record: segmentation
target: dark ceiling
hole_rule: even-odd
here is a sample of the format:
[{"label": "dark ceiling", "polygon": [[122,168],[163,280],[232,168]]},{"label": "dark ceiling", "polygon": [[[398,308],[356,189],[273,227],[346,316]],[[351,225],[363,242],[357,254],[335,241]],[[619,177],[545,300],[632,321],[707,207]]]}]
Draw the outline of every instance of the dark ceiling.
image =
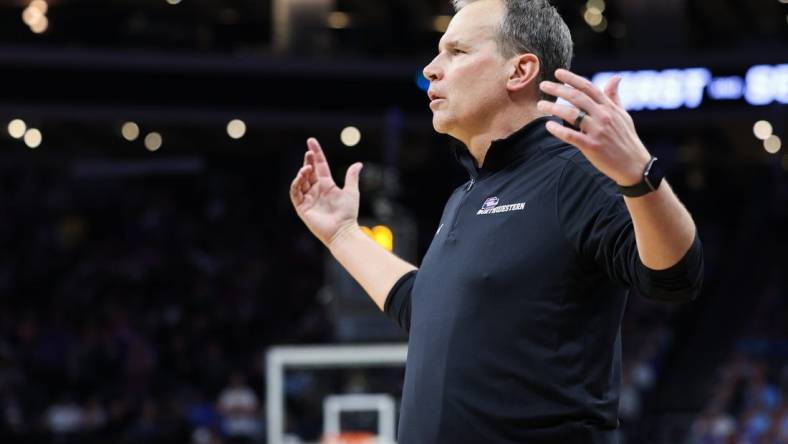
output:
[{"label": "dark ceiling", "polygon": [[[326,0],[327,11],[343,13],[348,26],[331,26],[327,17],[296,23],[291,29],[292,40],[287,50],[276,49],[272,0],[170,0],[100,0],[49,0],[46,31],[34,34],[21,18],[30,1],[0,1],[0,122],[21,116],[45,130],[45,140],[67,147],[106,146],[118,143],[117,126],[129,119],[178,134],[184,146],[209,146],[229,119],[242,116],[250,126],[250,136],[258,132],[256,143],[284,140],[285,134],[303,134],[306,127],[334,131],[349,121],[385,135],[394,114],[399,125],[417,132],[431,132],[425,95],[414,86],[422,66],[431,58],[441,34],[435,24],[452,11],[448,0]],[[637,69],[713,65],[737,70],[758,63],[785,63],[788,38],[788,5],[778,0],[607,0],[604,11],[606,29],[593,29],[584,20],[585,0],[559,0],[554,2],[572,29],[576,45],[576,69],[585,75],[601,69]],[[642,125],[687,124],[703,119],[729,119],[752,112],[748,107],[691,117],[676,112],[640,117]]]}]

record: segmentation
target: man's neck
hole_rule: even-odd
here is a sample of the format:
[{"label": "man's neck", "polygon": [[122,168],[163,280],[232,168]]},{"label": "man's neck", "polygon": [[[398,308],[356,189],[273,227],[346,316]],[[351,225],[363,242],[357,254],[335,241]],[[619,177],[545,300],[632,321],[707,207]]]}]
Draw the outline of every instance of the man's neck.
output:
[{"label": "man's neck", "polygon": [[493,140],[504,139],[523,127],[535,119],[545,116],[534,108],[530,110],[524,109],[518,110],[521,112],[504,112],[498,113],[499,119],[493,122],[487,129],[468,136],[465,140],[461,140],[467,147],[479,167],[483,165],[487,153]]}]

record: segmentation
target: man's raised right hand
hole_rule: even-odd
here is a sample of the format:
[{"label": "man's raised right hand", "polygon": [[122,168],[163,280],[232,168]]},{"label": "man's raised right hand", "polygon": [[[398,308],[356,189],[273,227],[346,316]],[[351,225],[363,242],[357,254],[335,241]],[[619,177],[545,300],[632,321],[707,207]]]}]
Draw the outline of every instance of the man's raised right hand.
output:
[{"label": "man's raised right hand", "polygon": [[344,188],[339,188],[333,180],[330,168],[318,141],[314,138],[308,138],[307,143],[308,149],[304,157],[304,163],[291,185],[290,192],[290,198],[297,213],[312,233],[328,247],[342,234],[357,227],[358,223],[359,199],[360,195],[358,185],[362,163],[355,163],[349,167],[346,174]]},{"label": "man's raised right hand", "polygon": [[316,139],[310,138],[307,142],[308,150],[305,154],[304,163],[291,185],[290,196],[297,213],[313,234],[327,246],[333,256],[364,289],[379,308],[383,311],[389,293],[397,281],[416,267],[383,248],[360,230],[358,225],[359,199],[358,181],[362,166],[360,162],[352,165],[347,169],[344,188],[339,188],[332,178],[330,169],[324,154]]}]

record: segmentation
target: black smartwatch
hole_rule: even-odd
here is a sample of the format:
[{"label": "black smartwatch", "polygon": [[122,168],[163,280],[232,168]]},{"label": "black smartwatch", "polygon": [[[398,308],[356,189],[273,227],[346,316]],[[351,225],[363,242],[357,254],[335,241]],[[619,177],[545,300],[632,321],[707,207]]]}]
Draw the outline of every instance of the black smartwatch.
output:
[{"label": "black smartwatch", "polygon": [[641,182],[631,186],[618,186],[619,191],[625,196],[630,197],[639,197],[649,193],[658,189],[664,178],[664,173],[657,162],[657,157],[652,157],[644,170]]}]

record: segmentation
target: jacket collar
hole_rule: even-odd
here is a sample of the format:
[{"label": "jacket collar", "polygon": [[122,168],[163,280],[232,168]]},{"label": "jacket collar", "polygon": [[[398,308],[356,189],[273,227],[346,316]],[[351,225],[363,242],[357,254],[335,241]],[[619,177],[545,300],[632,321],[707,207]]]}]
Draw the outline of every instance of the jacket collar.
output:
[{"label": "jacket collar", "polygon": [[549,116],[534,119],[523,127],[505,138],[493,140],[487,152],[483,166],[479,168],[476,161],[464,145],[458,144],[455,148],[455,156],[468,172],[472,178],[479,179],[502,169],[527,153],[535,149],[546,139],[553,136],[546,129],[545,124],[551,120],[562,124],[561,118]]}]

